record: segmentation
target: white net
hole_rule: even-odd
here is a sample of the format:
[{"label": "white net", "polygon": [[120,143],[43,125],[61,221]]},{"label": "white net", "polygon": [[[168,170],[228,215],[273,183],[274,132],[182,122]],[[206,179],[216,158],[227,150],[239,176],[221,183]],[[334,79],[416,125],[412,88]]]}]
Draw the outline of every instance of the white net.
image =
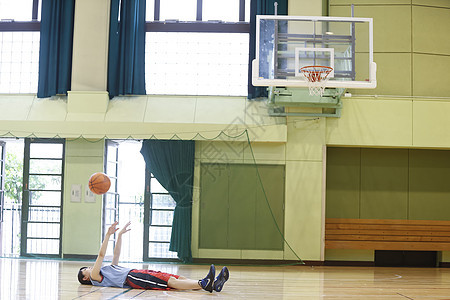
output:
[{"label": "white net", "polygon": [[305,66],[300,69],[301,73],[307,81],[309,90],[309,94],[312,96],[318,96],[322,97],[325,89],[326,84],[328,80],[328,75],[334,70],[330,67],[322,66]]}]

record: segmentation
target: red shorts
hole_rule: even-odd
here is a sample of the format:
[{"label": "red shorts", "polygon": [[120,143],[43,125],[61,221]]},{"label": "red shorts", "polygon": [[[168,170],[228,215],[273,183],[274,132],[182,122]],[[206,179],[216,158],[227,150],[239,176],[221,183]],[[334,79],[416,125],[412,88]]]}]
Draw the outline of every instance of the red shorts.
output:
[{"label": "red shorts", "polygon": [[175,275],[173,274],[150,270],[141,270],[133,269],[128,273],[127,277],[126,282],[130,287],[138,289],[149,289],[168,290],[170,289],[167,284],[170,277],[174,277],[178,279],[180,275]]}]

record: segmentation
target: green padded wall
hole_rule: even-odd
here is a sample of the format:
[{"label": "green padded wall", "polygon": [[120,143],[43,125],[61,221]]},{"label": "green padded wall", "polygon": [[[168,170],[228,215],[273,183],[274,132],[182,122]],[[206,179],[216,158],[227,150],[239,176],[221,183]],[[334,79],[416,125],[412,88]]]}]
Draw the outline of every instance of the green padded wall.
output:
[{"label": "green padded wall", "polygon": [[200,201],[200,223],[199,242],[202,248],[214,248],[225,249],[229,246],[226,238],[228,235],[228,205],[228,176],[226,167],[211,164],[202,164],[201,169],[201,197],[206,201]]},{"label": "green padded wall", "polygon": [[[258,250],[283,250],[283,240],[282,235],[284,227],[284,197],[285,181],[284,176],[285,170],[283,165],[259,165],[258,169],[264,189],[263,190],[254,164],[213,164],[203,163],[201,167],[200,192],[200,213],[199,248],[210,249],[235,249]],[[274,217],[279,227],[280,232],[275,225]],[[264,194],[267,195],[268,201],[266,201]],[[271,212],[266,202],[270,204]]]},{"label": "green padded wall", "polygon": [[450,220],[450,185],[447,180],[450,176],[450,150],[390,149],[344,148],[327,148],[327,155],[326,218],[393,219],[430,220]]},{"label": "green padded wall", "polygon": [[400,149],[361,149],[361,211],[360,218],[365,219],[407,219],[408,191],[408,150]]},{"label": "green padded wall", "polygon": [[250,165],[228,165],[229,171],[229,176],[228,180],[229,184],[229,196],[228,201],[229,205],[228,236],[228,248],[235,249],[255,249],[255,243],[256,197],[256,171],[254,166]]},{"label": "green padded wall", "polygon": [[[283,238],[280,232],[284,233],[284,206],[285,170],[284,166],[274,165],[266,165],[258,167],[261,179],[264,189],[263,189],[257,178],[256,191],[256,215],[260,217],[256,219],[256,238],[255,243],[257,249],[283,249]],[[267,202],[264,194],[264,192],[267,197]],[[276,223],[273,220],[275,217]]]},{"label": "green padded wall", "polygon": [[450,174],[450,151],[444,150],[410,150],[410,162],[409,215],[411,219],[424,220],[450,220],[450,186],[449,182]]},{"label": "green padded wall", "polygon": [[359,218],[360,202],[360,174],[361,170],[360,161],[361,160],[360,156],[361,148],[327,148],[327,172],[326,193],[327,197],[326,208],[326,216],[330,218]]}]

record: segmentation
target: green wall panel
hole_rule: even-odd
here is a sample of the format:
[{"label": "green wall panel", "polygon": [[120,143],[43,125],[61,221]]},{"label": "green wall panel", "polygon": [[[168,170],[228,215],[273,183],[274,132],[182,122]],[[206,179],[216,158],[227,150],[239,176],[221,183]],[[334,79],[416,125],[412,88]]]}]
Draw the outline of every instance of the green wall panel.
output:
[{"label": "green wall panel", "polygon": [[[373,29],[373,46],[374,52],[411,52],[411,5],[361,5],[354,8],[354,13],[355,17],[368,18],[372,18],[374,26]],[[368,26],[356,24],[356,52],[368,52]],[[351,17],[351,6],[345,6],[330,6],[330,16],[334,16]]]},{"label": "green wall panel", "polygon": [[200,192],[202,196],[201,206],[199,244],[200,248],[213,248],[226,249],[228,246],[227,238],[228,234],[228,177],[227,168],[222,165],[214,164],[201,164],[201,175]]},{"label": "green wall panel", "polygon": [[259,179],[257,177],[256,188],[257,195],[256,208],[256,214],[258,217],[255,224],[256,228],[255,232],[256,236],[255,244],[257,249],[274,250],[282,250],[283,246],[284,218],[285,170],[284,166],[272,165],[259,165],[258,170],[261,178],[262,186]]},{"label": "green wall panel", "polygon": [[[236,249],[259,250],[283,250],[283,239],[274,222],[274,217],[277,222],[282,233],[284,229],[284,176],[285,170],[283,165],[260,165],[258,168],[264,187],[263,191],[255,166],[251,164],[201,164],[200,193],[200,215],[199,248],[210,249]],[[267,204],[264,194],[267,195],[270,209]]]},{"label": "green wall panel", "polygon": [[409,192],[410,196],[409,213],[410,219],[421,220],[450,220],[450,186],[449,182],[450,174],[450,151],[444,150],[410,150],[410,183]]},{"label": "green wall panel", "polygon": [[329,147],[327,150],[327,171],[326,194],[326,218],[359,218],[360,202],[360,148],[335,148]]},{"label": "green wall panel", "polygon": [[[356,95],[358,94],[367,95],[412,95],[412,53],[374,53],[374,60],[377,64],[377,87],[374,89],[348,89],[349,92]],[[356,53],[355,58],[356,79],[363,81],[369,78],[368,63],[368,53]]]},{"label": "green wall panel", "polygon": [[329,12],[329,16],[338,17],[350,17],[351,15],[351,9],[350,5],[340,5],[334,6],[336,5],[330,5]]},{"label": "green wall panel", "polygon": [[365,219],[407,219],[408,191],[408,150],[398,149],[361,149],[361,211],[360,218]]},{"label": "green wall panel", "polygon": [[412,4],[414,5],[433,6],[445,8],[450,8],[450,1],[446,0],[412,0]]},{"label": "green wall panel", "polygon": [[[450,176],[450,150],[400,149],[336,148],[330,147],[327,151],[326,218],[348,218],[432,220],[450,220],[450,185],[447,180]],[[361,166],[357,159],[359,151],[361,155]],[[359,167],[361,185],[357,185],[359,178]],[[355,209],[360,206],[360,215]]]},{"label": "green wall panel", "polygon": [[[447,32],[450,27],[450,0],[415,0],[383,1],[361,0],[352,1],[344,0],[330,0],[330,16],[351,16],[350,4],[354,4],[355,17],[369,17],[374,19],[374,60],[377,64],[377,89],[348,90],[353,94],[376,95],[424,96],[435,97],[448,97],[450,93],[450,72],[450,40]],[[367,59],[367,49],[362,48],[357,42],[356,67],[357,80],[366,80],[367,68],[364,63]],[[367,35],[357,26],[357,40]]]},{"label": "green wall panel", "polygon": [[[411,52],[411,6],[401,5],[394,5],[376,6],[371,5],[367,6],[355,6],[355,16],[373,18],[374,27],[373,34],[374,52]],[[368,39],[368,32],[358,30],[356,38],[359,39]],[[367,52],[369,49],[359,48],[357,46],[357,51],[362,51]]]},{"label": "green wall panel", "polygon": [[413,88],[414,96],[424,96],[447,97],[450,95],[450,71],[449,73],[450,65],[450,56],[422,54],[414,53],[413,58]]},{"label": "green wall panel", "polygon": [[229,228],[228,243],[228,247],[234,249],[255,249],[255,225],[256,213],[255,209],[256,201],[256,171],[253,165],[229,165],[229,220],[228,224]]},{"label": "green wall panel", "polygon": [[412,0],[330,0],[330,5],[349,5],[353,4],[357,6],[360,5],[384,5],[405,4],[410,4]]},{"label": "green wall panel", "polygon": [[367,89],[365,90],[361,90],[360,93],[384,95],[412,95],[412,79],[411,81],[412,72],[411,53],[374,53],[374,60],[377,64],[377,88],[372,90]]},{"label": "green wall panel", "polygon": [[412,26],[413,30],[413,51],[423,53],[433,54],[450,55],[450,40],[448,37],[448,30],[450,27],[450,9],[420,6],[413,6],[412,10],[413,22]]}]

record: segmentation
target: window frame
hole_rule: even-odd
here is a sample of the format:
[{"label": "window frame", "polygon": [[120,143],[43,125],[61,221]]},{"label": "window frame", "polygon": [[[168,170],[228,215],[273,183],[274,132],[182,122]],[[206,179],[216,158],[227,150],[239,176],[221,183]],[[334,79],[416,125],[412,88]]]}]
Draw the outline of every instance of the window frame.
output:
[{"label": "window frame", "polygon": [[229,33],[250,33],[250,23],[245,21],[245,0],[239,0],[239,22],[217,22],[203,21],[202,16],[203,0],[197,0],[196,5],[197,5],[196,12],[196,21],[178,21],[168,22],[160,20],[160,0],[154,0],[154,21],[146,21],[145,32],[206,32]]},{"label": "window frame", "polygon": [[[18,34],[22,33],[31,32],[34,34],[39,33],[40,35],[40,30],[41,22],[38,18],[39,14],[39,0],[33,0],[32,5],[32,17],[30,21],[15,21],[14,19],[0,20],[0,34],[4,34],[10,32],[14,36],[13,32]],[[36,82],[36,90],[34,91],[32,90],[11,92],[11,91],[4,93],[7,94],[20,94],[22,95],[31,93],[33,94],[37,93],[38,80],[30,82],[31,83]],[[10,80],[8,83],[11,87],[12,82]]]},{"label": "window frame", "polygon": [[[28,257],[62,258],[63,229],[64,191],[65,169],[65,147],[66,143],[65,139],[59,138],[25,138],[24,143],[24,154],[23,177],[22,206],[20,246],[20,256]],[[59,221],[37,221],[29,220],[29,214],[30,208],[36,207],[40,207],[43,205],[35,205],[31,203],[30,196],[32,191],[53,191],[60,192],[60,206],[43,206],[47,208],[59,208]],[[33,173],[30,168],[30,162],[34,159],[39,159],[61,161],[61,172],[56,174]],[[59,176],[61,179],[61,184],[59,189],[36,189],[30,187],[30,177],[34,175],[48,175]],[[62,145],[62,149],[61,158],[31,157],[31,144],[45,144]],[[33,237],[29,235],[28,228],[28,224],[34,224],[32,223],[43,224],[59,224],[59,238],[47,237]],[[58,254],[36,253],[30,253],[28,247],[28,240],[34,240],[32,239],[49,240],[58,240]]]},{"label": "window frame", "polygon": [[[175,20],[171,21],[160,20],[160,5],[162,0],[154,0],[154,3],[147,3],[147,5],[154,5],[154,21],[146,21],[145,28],[145,34],[158,33],[190,33],[235,34],[243,34],[250,35],[250,20],[246,21],[246,5],[248,10],[251,3],[247,0],[234,0],[239,2],[239,22],[217,21],[203,21],[202,18],[203,0],[196,0],[196,21],[179,21]],[[204,92],[192,93],[185,91],[173,93],[159,90],[154,90],[146,84],[146,95],[174,95],[197,96],[241,96],[246,97],[247,93],[246,92],[247,88],[237,95],[232,95],[216,94],[208,92]],[[244,84],[247,84],[248,79],[246,79]],[[146,73],[146,79],[150,76]]]},{"label": "window frame", "polygon": [[6,21],[0,21],[0,32],[9,32],[18,31],[22,32],[31,31],[40,31],[40,23],[42,23],[38,20],[39,4],[39,0],[33,0],[32,5],[32,16],[31,21],[16,21],[13,19]]},{"label": "window frame", "polygon": [[[104,164],[103,169],[109,178],[114,179],[114,181],[110,188],[102,197],[102,240],[104,240],[109,227],[113,224],[108,222],[107,217],[109,211],[114,213],[114,218],[113,223],[119,220],[119,205],[120,195],[118,192],[118,177],[119,155],[119,145],[117,141],[111,140],[105,140]],[[115,248],[117,236],[115,232],[110,240],[108,245],[112,245],[109,248],[108,254],[113,252],[114,247]],[[113,206],[108,206],[108,197],[114,198],[114,202]],[[110,153],[113,153],[113,160],[107,160],[112,157],[110,157]],[[110,164],[114,165],[113,169],[108,168]]]},{"label": "window frame", "polygon": [[150,227],[157,227],[172,228],[173,224],[169,225],[160,225],[152,224],[152,211],[173,211],[174,213],[175,208],[171,209],[161,209],[153,207],[153,195],[159,194],[170,195],[168,192],[153,192],[151,185],[151,179],[156,179],[152,173],[146,168],[145,177],[144,209],[144,236],[143,257],[143,261],[175,262],[179,262],[181,260],[176,257],[155,257],[149,255],[150,244],[170,244],[170,237],[168,241],[160,241],[150,240]]}]

